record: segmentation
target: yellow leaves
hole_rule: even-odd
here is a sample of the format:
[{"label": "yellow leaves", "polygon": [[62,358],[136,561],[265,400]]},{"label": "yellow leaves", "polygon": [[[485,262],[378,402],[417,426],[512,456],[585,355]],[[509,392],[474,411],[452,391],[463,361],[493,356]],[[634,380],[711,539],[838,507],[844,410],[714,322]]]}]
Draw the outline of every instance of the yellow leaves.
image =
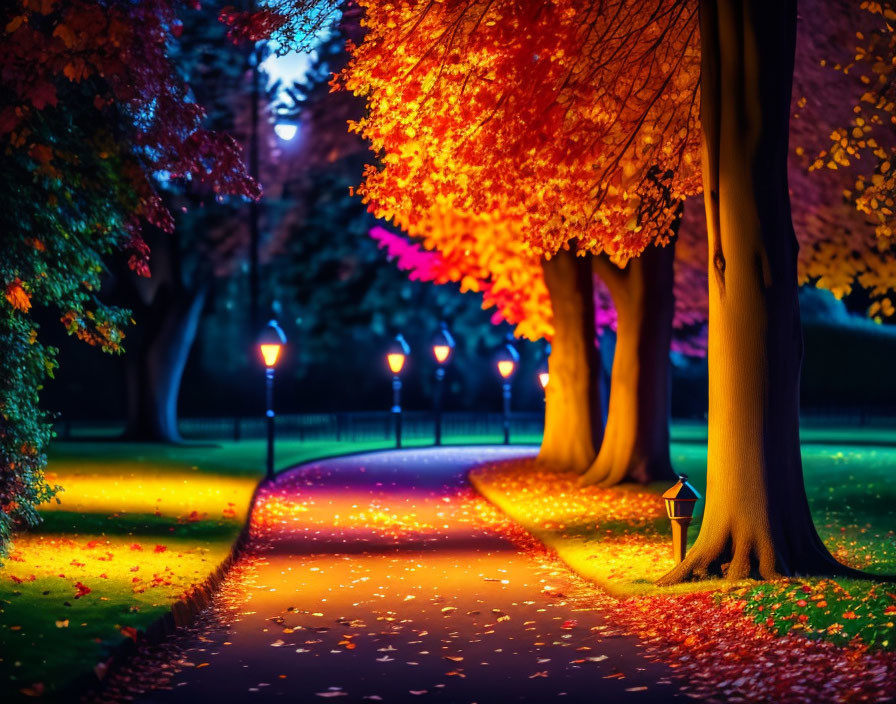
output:
[{"label": "yellow leaves", "polygon": [[883,317],[892,317],[896,311],[890,298],[884,298],[880,300],[873,302],[867,311],[867,315],[873,318],[878,316]]}]

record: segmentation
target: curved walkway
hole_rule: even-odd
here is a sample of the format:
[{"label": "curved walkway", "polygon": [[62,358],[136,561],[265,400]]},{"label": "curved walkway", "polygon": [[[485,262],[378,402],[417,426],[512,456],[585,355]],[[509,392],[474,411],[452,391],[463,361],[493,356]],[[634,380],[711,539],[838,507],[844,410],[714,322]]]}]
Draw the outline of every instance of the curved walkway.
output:
[{"label": "curved walkway", "polygon": [[465,472],[479,463],[531,454],[530,449],[500,447],[467,447],[380,452],[333,459],[303,465],[280,475],[275,483],[261,490],[254,513],[251,548],[230,575],[203,631],[191,637],[178,669],[164,689],[146,693],[141,702],[245,701],[276,698],[298,703],[319,700],[405,702],[668,702],[678,694],[667,667],[642,659],[636,638],[617,634],[598,610],[583,610],[563,598],[565,571],[517,548],[487,516],[492,509],[468,488]]}]

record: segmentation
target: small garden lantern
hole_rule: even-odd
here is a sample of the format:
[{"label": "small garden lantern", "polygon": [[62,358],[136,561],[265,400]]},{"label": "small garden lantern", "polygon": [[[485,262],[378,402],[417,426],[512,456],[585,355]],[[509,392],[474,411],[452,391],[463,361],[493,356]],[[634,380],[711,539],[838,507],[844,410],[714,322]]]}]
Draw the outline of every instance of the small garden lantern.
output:
[{"label": "small garden lantern", "polygon": [[446,323],[442,322],[432,341],[432,351],[438,365],[436,371],[436,383],[434,397],[434,445],[441,445],[442,405],[445,371],[445,367],[452,355],[455,344],[454,339],[447,327]]},{"label": "small garden lantern", "polygon": [[267,446],[266,475],[267,479],[274,479],[274,447],[275,425],[275,413],[273,409],[273,393],[274,371],[286,342],[285,334],[276,321],[272,319],[263,330],[258,340],[258,345],[260,353],[266,368],[266,392]]},{"label": "small garden lantern", "polygon": [[511,382],[517,368],[519,361],[519,354],[516,349],[511,343],[507,343],[500,350],[496,359],[496,363],[499,374],[502,378],[503,420],[504,444],[510,444],[510,424],[511,402]]},{"label": "small garden lantern", "polygon": [[410,349],[402,334],[397,334],[388,349],[386,357],[389,368],[393,375],[392,387],[393,391],[393,404],[391,410],[394,420],[396,447],[401,448],[401,415],[402,411],[400,401],[401,383],[400,374],[404,367],[407,357],[410,353]]},{"label": "small garden lantern", "polygon": [[673,555],[676,563],[681,563],[684,559],[687,547],[687,537],[688,527],[691,521],[697,500],[701,498],[698,492],[688,483],[686,474],[680,474],[678,482],[662,495],[666,506],[667,514],[672,523],[673,541]]}]

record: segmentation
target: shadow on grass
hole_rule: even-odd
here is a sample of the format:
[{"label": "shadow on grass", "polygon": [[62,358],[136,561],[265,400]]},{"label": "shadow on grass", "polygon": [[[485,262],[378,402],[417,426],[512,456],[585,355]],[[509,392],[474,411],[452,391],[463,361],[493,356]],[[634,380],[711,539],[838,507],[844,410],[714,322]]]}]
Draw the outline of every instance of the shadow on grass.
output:
[{"label": "shadow on grass", "polygon": [[615,537],[636,533],[643,538],[655,537],[667,537],[672,533],[669,521],[665,516],[653,519],[619,520],[602,522],[597,526],[591,521],[567,524],[565,528],[552,530],[558,535],[573,538],[578,538],[599,541],[609,536]]},{"label": "shadow on grass", "polygon": [[213,541],[232,540],[244,524],[241,520],[229,519],[210,520],[206,518],[192,522],[179,522],[176,518],[146,513],[113,514],[82,512],[57,511],[42,512],[43,522],[30,531],[36,534],[61,534],[102,535],[113,537],[122,537],[187,538],[201,541],[208,540]]}]

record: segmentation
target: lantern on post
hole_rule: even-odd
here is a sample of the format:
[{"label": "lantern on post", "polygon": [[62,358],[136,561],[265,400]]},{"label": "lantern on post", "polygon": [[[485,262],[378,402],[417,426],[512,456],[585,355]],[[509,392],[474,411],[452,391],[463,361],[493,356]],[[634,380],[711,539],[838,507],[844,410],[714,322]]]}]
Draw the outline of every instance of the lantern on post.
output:
[{"label": "lantern on post", "polygon": [[273,393],[274,371],[286,342],[285,334],[276,321],[272,319],[264,328],[258,339],[258,347],[266,369],[265,377],[266,381],[267,452],[266,465],[266,479],[274,479],[274,447],[275,425],[275,413],[273,409]]},{"label": "lantern on post", "polygon": [[504,444],[510,444],[511,385],[511,381],[516,372],[519,361],[519,354],[514,346],[508,342],[499,351],[496,360],[496,364],[499,374],[502,378],[503,422]]},{"label": "lantern on post", "polygon": [[696,502],[701,498],[698,492],[688,483],[686,474],[680,474],[678,482],[665,492],[662,497],[665,503],[667,514],[672,523],[673,545],[673,555],[676,563],[681,563],[684,559],[687,547],[687,533],[693,514]]},{"label": "lantern on post", "polygon": [[440,328],[433,337],[432,344],[432,351],[438,365],[435,373],[436,381],[434,396],[434,445],[441,445],[442,405],[445,370],[445,366],[449,362],[455,346],[454,338],[449,331],[445,322],[440,322]]},{"label": "lantern on post", "polygon": [[401,384],[400,374],[404,367],[407,357],[410,353],[410,349],[402,334],[397,334],[387,350],[387,363],[393,376],[392,386],[393,392],[393,404],[391,410],[394,421],[396,448],[401,448],[402,419],[401,415],[402,411],[400,402]]}]

